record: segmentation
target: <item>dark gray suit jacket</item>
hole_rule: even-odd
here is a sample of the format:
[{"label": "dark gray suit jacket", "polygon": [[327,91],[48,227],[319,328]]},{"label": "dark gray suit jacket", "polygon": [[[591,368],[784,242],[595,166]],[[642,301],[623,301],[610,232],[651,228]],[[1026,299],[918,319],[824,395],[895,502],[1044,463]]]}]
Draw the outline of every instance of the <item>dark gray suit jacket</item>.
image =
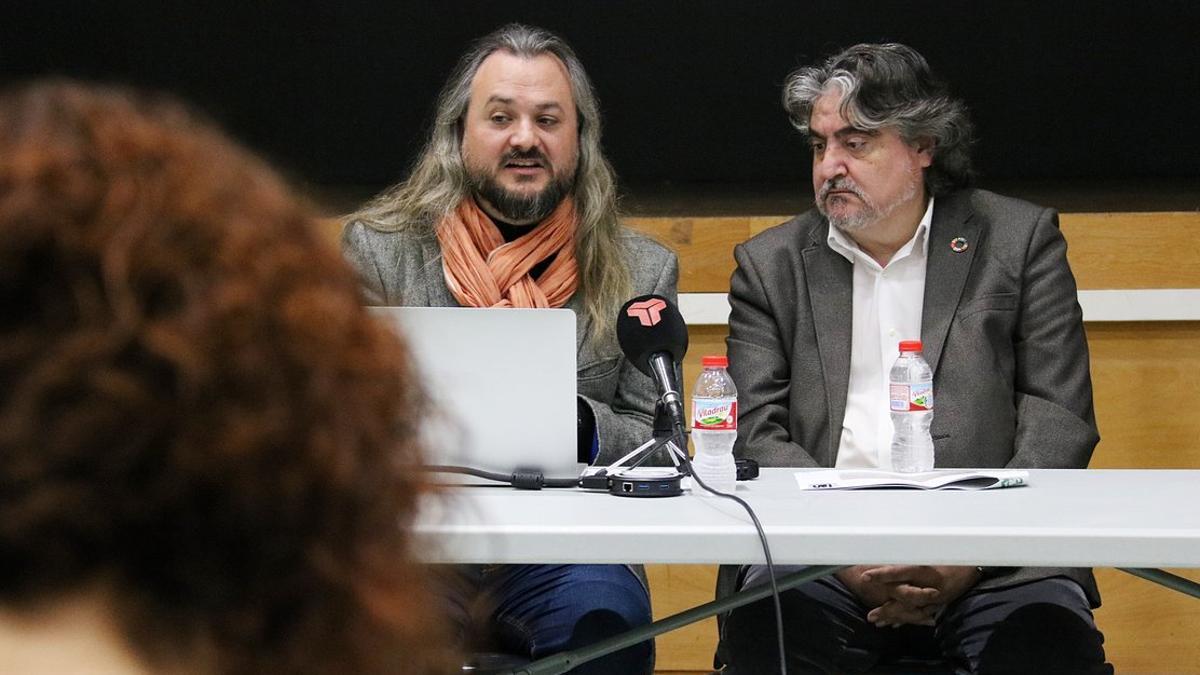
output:
[{"label": "dark gray suit jacket", "polygon": [[[1085,468],[1099,439],[1094,418],[1088,352],[1076,288],[1055,211],[980,190],[964,190],[936,199],[930,231],[921,334],[925,356],[934,371],[934,414],[932,429],[937,467]],[[731,278],[729,368],[739,390],[739,437],[734,451],[768,466],[834,466],[846,407],[852,330],[852,264],[827,245],[829,223],[814,209],[735,247],[736,270]],[[1079,580],[1094,605],[1100,600],[1089,569],[1005,569],[982,583],[989,587],[1060,574]],[[956,253],[949,244],[961,236],[968,248]]]},{"label": "dark gray suit jacket", "polygon": [[[577,320],[577,392],[591,410],[596,421],[600,448],[595,464],[609,464],[650,438],[656,394],[654,383],[625,359],[614,334],[595,336],[577,293],[564,306],[575,311]],[[357,220],[347,224],[342,237],[343,252],[359,272],[369,304],[395,306],[459,306],[457,301],[446,286],[440,246],[432,232],[407,231],[380,232]],[[678,263],[675,254],[660,244],[626,229],[620,237],[632,275],[633,296],[654,293],[677,302]]]}]

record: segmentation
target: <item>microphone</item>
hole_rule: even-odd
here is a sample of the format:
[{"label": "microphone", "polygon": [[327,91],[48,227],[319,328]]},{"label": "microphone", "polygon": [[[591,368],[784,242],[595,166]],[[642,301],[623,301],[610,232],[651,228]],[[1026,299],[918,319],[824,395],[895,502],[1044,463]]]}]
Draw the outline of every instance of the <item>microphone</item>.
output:
[{"label": "microphone", "polygon": [[652,294],[635,297],[623,305],[618,315],[616,325],[618,341],[625,356],[634,366],[654,380],[662,403],[681,438],[686,426],[682,400],[675,374],[675,364],[681,362],[687,350],[688,342],[687,327],[677,307],[664,297]]}]

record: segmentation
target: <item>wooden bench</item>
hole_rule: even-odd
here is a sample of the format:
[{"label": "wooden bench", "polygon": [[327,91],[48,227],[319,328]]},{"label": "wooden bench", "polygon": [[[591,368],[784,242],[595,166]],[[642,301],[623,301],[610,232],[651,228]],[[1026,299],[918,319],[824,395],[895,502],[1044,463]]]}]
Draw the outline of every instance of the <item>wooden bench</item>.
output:
[{"label": "wooden bench", "polygon": [[[1120,290],[1131,292],[1116,299],[1117,307],[1104,313],[1104,321],[1088,320],[1086,327],[1091,353],[1096,412],[1102,438],[1091,463],[1092,468],[1200,468],[1200,301],[1200,212],[1151,212],[1143,213],[1065,213],[1060,221],[1068,243],[1068,254],[1081,291]],[[1120,673],[1200,672],[1200,601],[1112,570],[1096,571],[1105,603],[1096,613],[1110,659]],[[627,219],[627,224],[673,248],[680,256],[680,293],[726,293],[733,266],[732,246],[786,219],[785,215],[746,217],[644,217]],[[712,599],[715,566],[651,565],[649,569],[656,618],[671,614]],[[710,620],[658,638],[658,672],[708,672],[716,640],[715,623]],[[696,379],[702,354],[724,354],[727,327],[720,321],[690,326],[690,349],[684,364],[685,389]],[[1187,289],[1167,297],[1169,306],[1153,321],[1122,320],[1123,315],[1137,315],[1142,303],[1163,298],[1144,294],[1162,289]],[[1200,570],[1172,570],[1200,582]],[[326,229],[333,240],[341,223],[330,219]]]}]

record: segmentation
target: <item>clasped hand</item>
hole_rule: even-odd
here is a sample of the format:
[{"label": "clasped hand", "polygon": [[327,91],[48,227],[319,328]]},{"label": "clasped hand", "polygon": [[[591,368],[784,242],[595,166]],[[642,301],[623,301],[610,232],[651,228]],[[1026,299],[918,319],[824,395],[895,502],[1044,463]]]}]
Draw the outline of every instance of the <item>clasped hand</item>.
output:
[{"label": "clasped hand", "polygon": [[878,627],[897,626],[911,624],[932,626],[938,612],[977,583],[980,576],[978,568],[961,566],[859,565],[840,571],[836,575],[869,609],[866,619]]}]

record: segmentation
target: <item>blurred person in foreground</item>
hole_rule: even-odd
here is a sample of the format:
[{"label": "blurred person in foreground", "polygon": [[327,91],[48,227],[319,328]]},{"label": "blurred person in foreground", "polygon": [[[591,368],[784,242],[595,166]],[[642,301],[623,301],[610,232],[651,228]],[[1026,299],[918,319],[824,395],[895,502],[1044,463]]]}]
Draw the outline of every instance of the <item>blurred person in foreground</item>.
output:
[{"label": "blurred person in foreground", "polygon": [[[512,23],[479,40],[465,53],[440,94],[430,138],[407,178],[350,217],[342,239],[345,253],[359,270],[368,296],[375,305],[564,308],[576,312],[578,458],[606,466],[650,438],[656,394],[653,382],[625,359],[616,339],[615,320],[622,304],[631,297],[651,293],[676,301],[678,269],[675,255],[665,247],[620,225],[614,172],[601,153],[599,103],[580,60],[562,38],[537,28]],[[631,565],[541,565],[460,568],[467,590],[448,594],[454,600],[491,599],[476,611],[485,615],[485,630],[482,639],[535,658],[567,649],[574,649],[651,621],[647,583]],[[649,673],[654,666],[651,640],[579,666],[574,672]]]},{"label": "blurred person in foreground", "polygon": [[0,97],[0,372],[0,672],[211,673],[447,673],[444,623],[429,611],[422,568],[410,561],[410,525],[421,488],[404,468],[420,459],[417,424],[424,402],[402,344],[364,311],[355,275],[269,168],[177,104],[106,88],[52,82],[18,89]]}]

